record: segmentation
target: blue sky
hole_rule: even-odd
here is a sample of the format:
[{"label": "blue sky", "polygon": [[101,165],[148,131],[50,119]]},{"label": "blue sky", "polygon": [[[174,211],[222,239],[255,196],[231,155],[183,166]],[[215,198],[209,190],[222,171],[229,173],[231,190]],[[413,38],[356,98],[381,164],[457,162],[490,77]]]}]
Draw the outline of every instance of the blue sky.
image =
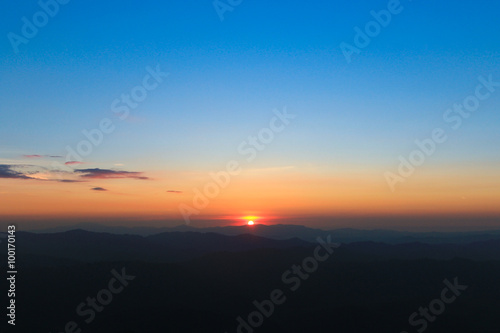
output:
[{"label": "blue sky", "polygon": [[[445,110],[474,92],[478,77],[491,75],[499,80],[500,41],[498,17],[500,4],[492,1],[434,2],[415,0],[400,2],[404,9],[348,64],[339,46],[341,42],[353,43],[355,25],[361,27],[373,19],[369,12],[387,8],[388,1],[330,2],[311,3],[283,1],[244,1],[220,21],[211,1],[156,2],[152,1],[70,1],[25,45],[20,45],[18,54],[14,53],[7,37],[8,32],[20,33],[23,16],[30,17],[41,9],[36,1],[1,4],[0,83],[0,158],[14,160],[25,154],[64,155],[66,145],[74,145],[84,138],[80,131],[97,127],[102,117],[111,117],[118,128],[89,156],[89,163],[107,167],[119,163],[136,170],[185,170],[206,171],[217,169],[235,154],[238,143],[267,124],[274,109],[286,107],[299,118],[261,156],[255,165],[261,167],[294,165],[299,167],[310,164],[327,168],[370,168],[378,174],[396,165],[398,156],[414,149],[413,140],[429,136],[434,127],[445,127],[442,117]],[[429,160],[430,165],[445,166],[461,164],[498,165],[500,94],[493,94],[457,133],[452,133],[440,152]],[[148,67],[158,66],[170,76],[132,112],[132,119],[125,121],[116,120],[110,107],[112,101],[141,82]]]}]

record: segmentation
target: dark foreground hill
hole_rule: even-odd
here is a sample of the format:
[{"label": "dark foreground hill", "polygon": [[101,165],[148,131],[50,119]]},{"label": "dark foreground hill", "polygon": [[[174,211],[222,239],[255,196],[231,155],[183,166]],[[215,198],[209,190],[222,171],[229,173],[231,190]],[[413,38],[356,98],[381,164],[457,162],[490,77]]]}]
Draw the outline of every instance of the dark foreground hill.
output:
[{"label": "dark foreground hill", "polygon": [[[344,245],[338,248],[320,246],[298,240],[278,241],[248,235],[234,237],[210,234],[170,233],[148,237],[99,234],[78,231],[51,235],[38,235],[19,233],[17,242],[19,269],[16,285],[17,322],[14,332],[82,332],[105,333],[200,332],[381,332],[427,332],[500,333],[500,264],[498,242],[482,242],[463,245],[434,245],[414,243],[395,245],[367,242]],[[172,259],[173,253],[187,251],[189,257]],[[3,291],[8,289],[4,280],[0,285]]]}]

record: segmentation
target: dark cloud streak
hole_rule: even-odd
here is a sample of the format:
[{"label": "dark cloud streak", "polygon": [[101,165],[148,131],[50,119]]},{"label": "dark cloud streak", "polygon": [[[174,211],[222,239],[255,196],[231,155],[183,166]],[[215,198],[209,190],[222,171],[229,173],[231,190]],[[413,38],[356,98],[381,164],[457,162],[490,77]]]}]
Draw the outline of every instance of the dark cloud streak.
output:
[{"label": "dark cloud streak", "polygon": [[13,170],[11,165],[0,165],[0,178],[22,179],[34,179],[32,178],[27,176],[21,172],[20,172]]},{"label": "dark cloud streak", "polygon": [[100,179],[120,179],[127,178],[145,180],[149,179],[148,177],[142,176],[142,172],[138,172],[122,171],[106,169],[94,168],[92,169],[76,169],[74,173],[81,173],[81,178]]},{"label": "dark cloud streak", "polygon": [[95,187],[90,190],[97,191],[108,191],[107,189],[100,187]]}]

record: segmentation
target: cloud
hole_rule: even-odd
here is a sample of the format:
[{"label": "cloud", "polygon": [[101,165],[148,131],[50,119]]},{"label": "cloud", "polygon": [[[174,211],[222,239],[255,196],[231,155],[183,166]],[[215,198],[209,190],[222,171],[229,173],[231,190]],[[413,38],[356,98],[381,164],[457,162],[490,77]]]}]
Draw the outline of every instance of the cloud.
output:
[{"label": "cloud", "polygon": [[30,159],[37,158],[42,158],[46,157],[53,158],[63,158],[63,156],[59,155],[48,155],[30,154],[24,154],[26,155],[21,155],[25,158],[32,158]]},{"label": "cloud", "polygon": [[181,194],[183,193],[183,191],[175,190],[167,190],[166,192],[168,193]]},{"label": "cloud", "polygon": [[145,180],[149,179],[148,177],[142,176],[142,172],[136,172],[122,171],[106,169],[94,168],[92,169],[78,169],[74,171],[77,173],[82,173],[81,178],[102,179],[120,179],[127,178]]},{"label": "cloud", "polygon": [[33,179],[33,178],[26,176],[24,173],[13,170],[11,165],[0,165],[0,178],[4,178],[21,179]]},{"label": "cloud", "polygon": [[[28,180],[51,181],[66,183],[86,182],[90,179],[132,179],[147,180],[151,178],[143,176],[143,172],[135,172],[115,170],[95,168],[91,169],[78,169],[71,172],[52,170],[41,166],[31,165],[22,165],[0,164],[0,179],[23,179]],[[81,163],[74,161],[74,165]]]},{"label": "cloud", "polygon": [[84,162],[76,161],[69,161],[64,163],[66,164],[64,165],[75,165],[84,164]]},{"label": "cloud", "polygon": [[[39,166],[29,165],[8,165],[2,164],[0,167],[0,178],[21,179],[30,180],[49,181],[53,181],[66,183],[85,182],[81,180],[73,179],[62,179],[59,175],[57,176],[51,171]],[[15,168],[19,170],[15,170]]]},{"label": "cloud", "polygon": [[107,191],[107,189],[100,187],[95,187],[90,190],[97,191]]},{"label": "cloud", "polygon": [[258,168],[248,169],[244,170],[247,172],[256,173],[264,173],[279,172],[283,172],[289,170],[295,169],[295,166],[279,166],[277,167],[270,167]]}]

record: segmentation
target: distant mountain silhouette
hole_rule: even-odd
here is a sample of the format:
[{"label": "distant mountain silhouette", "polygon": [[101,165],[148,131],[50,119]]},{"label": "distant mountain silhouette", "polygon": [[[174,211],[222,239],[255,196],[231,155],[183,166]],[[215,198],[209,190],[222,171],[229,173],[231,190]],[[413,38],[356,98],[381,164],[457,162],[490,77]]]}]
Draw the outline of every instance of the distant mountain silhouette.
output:
[{"label": "distant mountain silhouette", "polygon": [[[18,232],[17,237],[19,244],[18,254],[23,262],[41,265],[48,263],[89,262],[122,261],[177,262],[193,259],[219,252],[237,252],[261,249],[267,249],[314,248],[318,243],[309,242],[296,238],[285,240],[270,239],[248,234],[230,236],[214,233],[188,232],[168,232],[148,236],[130,235],[121,235],[105,233],[97,233],[81,230],[74,230],[61,233],[38,234],[26,232]],[[444,260],[459,258],[475,260],[500,260],[500,240],[489,240],[485,241],[462,244],[431,244],[414,242],[401,244],[388,244],[376,242],[360,242],[345,244],[340,247],[337,252],[336,260],[364,261],[433,259]],[[335,234],[330,238],[335,241]]]},{"label": "distant mountain silhouette", "polygon": [[408,232],[378,229],[372,230],[364,230],[348,228],[325,230],[296,225],[287,225],[283,224],[269,225],[257,224],[253,226],[235,226],[196,228],[184,225],[170,228],[136,227],[120,227],[108,226],[92,223],[83,223],[73,226],[68,226],[32,231],[38,233],[55,233],[78,229],[95,232],[103,232],[115,234],[123,234],[147,236],[167,232],[190,232],[213,233],[225,235],[235,235],[250,234],[267,238],[283,240],[293,238],[298,238],[310,242],[315,242],[318,236],[332,235],[337,243],[348,243],[370,241],[397,244],[416,242],[433,244],[442,243],[465,243],[500,239],[500,230],[477,231],[471,232]]},{"label": "distant mountain silhouette", "polygon": [[211,253],[225,251],[245,251],[264,248],[283,248],[311,246],[308,242],[296,238],[287,240],[274,240],[247,234],[235,236],[227,236],[213,233],[177,232],[163,233],[144,237],[136,235],[121,235],[105,233],[97,233],[81,230],[74,230],[61,233],[38,234],[26,232],[17,232],[18,242],[23,244],[18,251],[19,256],[27,255],[89,262],[103,261],[140,260],[155,262],[175,262],[198,257]]}]

